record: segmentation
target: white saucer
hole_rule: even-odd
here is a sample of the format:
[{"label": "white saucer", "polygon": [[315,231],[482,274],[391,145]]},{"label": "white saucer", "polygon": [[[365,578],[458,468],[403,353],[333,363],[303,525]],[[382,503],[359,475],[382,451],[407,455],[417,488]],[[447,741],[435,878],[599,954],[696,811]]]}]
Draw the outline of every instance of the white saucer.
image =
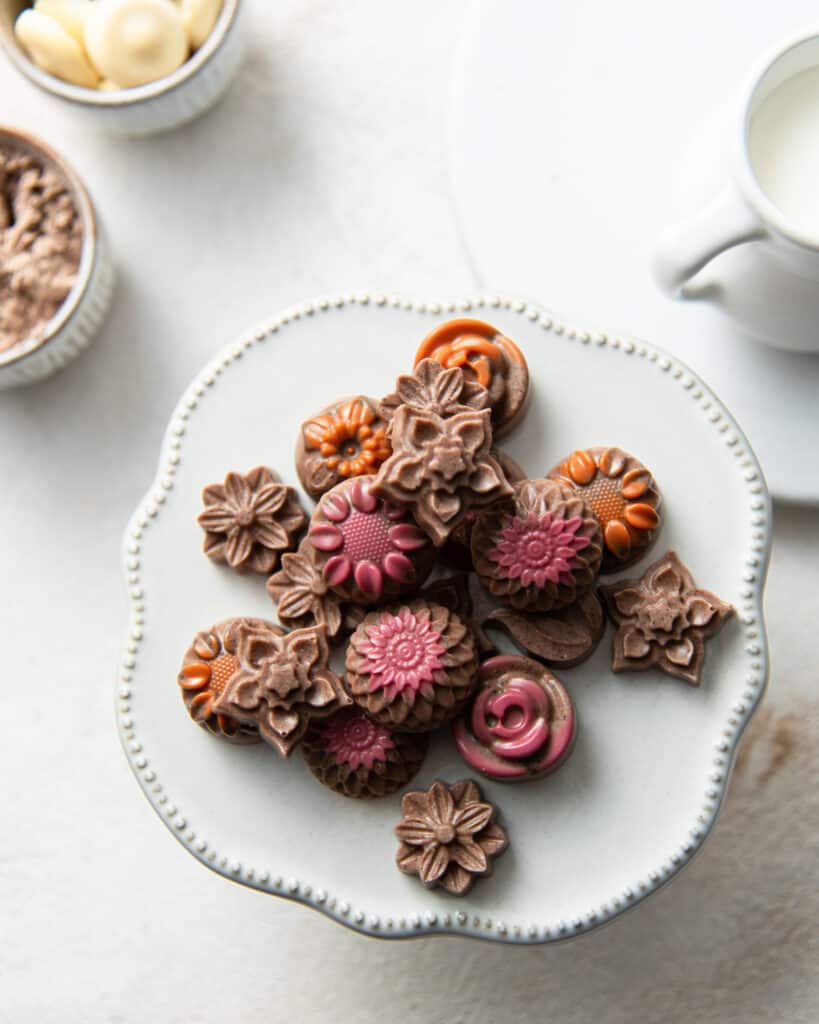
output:
[{"label": "white saucer", "polygon": [[[768,660],[761,601],[770,543],[770,507],[762,475],[747,442],[719,400],[681,364],[648,345],[568,325],[526,303],[485,299],[444,307],[364,296],[312,303],[276,317],[227,348],[198,375],[176,407],[162,447],[156,480],[128,526],[124,553],[132,616],[118,687],[118,724],[124,748],[141,787],[166,826],[195,858],[230,880],[317,908],[343,924],[382,938],[450,933],[517,943],[550,942],[594,928],[634,905],[676,874],[705,840],[724,794],[736,744],[766,685]],[[217,741],[188,720],[175,682],[180,659],[195,632],[232,615],[274,616],[261,578],[242,578],[205,558],[197,522],[202,485],[222,479],[227,471],[267,463],[294,487],[293,441],[302,420],[340,394],[389,392],[429,328],[457,309],[489,320],[519,343],[529,362],[534,390],[527,417],[502,444],[534,476],[580,445],[618,443],[652,466],[664,495],[666,518],[655,557],[674,547],[701,585],[734,604],[739,612],[708,645],[702,688],[697,690],[657,673],[615,677],[610,670],[612,629],[589,662],[560,674],[577,703],[580,725],[576,749],[564,767],[548,779],[516,786],[482,782],[485,794],[498,804],[512,844],[492,875],[461,900],[426,890],[396,869],[394,827],[400,816],[399,795],[372,802],[347,801],[316,783],[297,752],[286,762],[265,745],[241,748]],[[446,731],[436,737],[416,782],[426,788],[436,776],[452,781],[471,775]]]},{"label": "white saucer", "polygon": [[[815,6],[806,0],[754,5],[693,0],[678,11],[644,0],[612,4],[597,0],[541,4],[519,0],[494,0],[476,5],[456,61],[449,129],[454,192],[466,241],[484,286],[519,289],[573,315],[581,315],[665,346],[702,373],[732,409],[754,443],[775,496],[801,502],[819,502],[819,356],[787,354],[747,340],[725,314],[706,302],[675,303],[660,293],[649,275],[650,257],[659,234],[679,213],[698,208],[701,197],[714,189],[722,162],[713,138],[726,130],[713,111],[726,108],[753,63],[780,39],[817,20]],[[721,256],[718,276],[725,286],[720,300],[742,317],[759,297],[760,266],[751,246]],[[794,322],[809,316],[798,298],[798,281],[773,282],[788,296]]]}]

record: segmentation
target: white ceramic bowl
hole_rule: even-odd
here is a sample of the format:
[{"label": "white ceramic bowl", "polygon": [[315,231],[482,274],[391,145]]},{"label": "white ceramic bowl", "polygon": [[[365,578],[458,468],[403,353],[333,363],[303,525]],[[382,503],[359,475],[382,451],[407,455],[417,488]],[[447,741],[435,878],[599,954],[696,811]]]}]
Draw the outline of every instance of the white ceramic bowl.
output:
[{"label": "white ceramic bowl", "polygon": [[139,87],[114,91],[102,91],[69,84],[45,72],[33,63],[17,42],[13,30],[14,21],[21,10],[30,5],[26,0],[0,0],[0,42],[17,69],[36,85],[56,98],[91,126],[119,136],[142,136],[169,130],[194,119],[210,108],[226,91],[238,69],[243,55],[241,24],[242,0],[225,0],[216,24],[205,42],[188,61],[170,75]]},{"label": "white ceramic bowl", "polygon": [[114,273],[106,237],[90,198],[81,180],[63,158],[38,139],[15,129],[0,126],[0,142],[30,153],[47,166],[53,166],[68,184],[82,220],[83,230],[83,243],[79,270],[72,290],[41,336],[29,338],[0,353],[0,390],[26,384],[52,375],[64,367],[91,343],[105,319],[113,293]]}]

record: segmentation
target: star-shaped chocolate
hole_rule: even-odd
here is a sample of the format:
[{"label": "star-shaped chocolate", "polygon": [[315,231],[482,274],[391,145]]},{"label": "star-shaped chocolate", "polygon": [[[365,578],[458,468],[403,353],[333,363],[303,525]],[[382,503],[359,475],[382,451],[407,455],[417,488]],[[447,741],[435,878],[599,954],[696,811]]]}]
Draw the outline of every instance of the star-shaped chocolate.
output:
[{"label": "star-shaped chocolate", "polygon": [[329,650],[326,628],[322,625],[285,632],[277,627],[244,631],[238,641],[237,657],[239,667],[214,705],[215,710],[241,722],[258,725],[260,735],[284,756],[288,756],[304,735],[312,719],[324,717],[350,703],[339,678],[329,668]]},{"label": "star-shaped chocolate", "polygon": [[733,607],[710,592],[697,588],[690,572],[674,552],[669,552],[650,566],[639,580],[625,580],[598,588],[609,615],[618,628],[614,640],[612,667],[613,672],[640,671],[655,668],[699,687],[705,654],[705,640],[716,633],[734,612]]}]

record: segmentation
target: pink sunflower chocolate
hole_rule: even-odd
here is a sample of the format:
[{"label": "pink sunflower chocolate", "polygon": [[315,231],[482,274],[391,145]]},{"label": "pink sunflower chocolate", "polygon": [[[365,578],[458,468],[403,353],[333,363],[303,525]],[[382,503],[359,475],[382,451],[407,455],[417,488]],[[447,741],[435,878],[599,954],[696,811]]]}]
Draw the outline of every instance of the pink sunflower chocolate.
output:
[{"label": "pink sunflower chocolate", "polygon": [[480,580],[489,591],[514,608],[548,611],[570,605],[595,582],[602,558],[602,538],[600,526],[594,514],[583,500],[551,480],[525,480],[516,486],[511,501],[496,504],[480,514],[473,529],[471,544],[473,561]]},{"label": "pink sunflower chocolate", "polygon": [[477,671],[477,655],[474,637],[458,616],[443,606],[417,599],[409,604],[369,613],[352,635],[346,655],[346,686],[355,703],[381,724],[400,731],[425,732],[437,727],[457,714],[468,698],[474,685]]},{"label": "pink sunflower chocolate", "polygon": [[408,511],[376,497],[366,479],[358,478],[341,482],[324,496],[313,514],[306,541],[316,552],[317,563],[328,586],[344,600],[369,605],[413,591],[424,582],[434,563],[434,550],[428,537],[417,525]]},{"label": "pink sunflower chocolate", "polygon": [[302,740],[302,751],[310,771],[325,786],[344,796],[362,799],[381,797],[392,794],[410,781],[420,768],[427,751],[428,739],[425,734],[395,733],[373,720],[359,708],[344,708],[323,722],[315,723]]}]

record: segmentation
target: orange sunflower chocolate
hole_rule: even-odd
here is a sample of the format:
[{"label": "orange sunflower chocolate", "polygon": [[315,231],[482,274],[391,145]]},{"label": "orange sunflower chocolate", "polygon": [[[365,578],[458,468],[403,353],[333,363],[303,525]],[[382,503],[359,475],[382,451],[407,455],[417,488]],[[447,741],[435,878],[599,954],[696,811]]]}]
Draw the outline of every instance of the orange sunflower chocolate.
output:
[{"label": "orange sunflower chocolate", "polygon": [[206,630],[199,632],[186,652],[177,679],[185,706],[192,720],[214,735],[236,743],[256,743],[261,740],[256,726],[241,724],[215,709],[215,703],[224,691],[226,685],[240,669],[237,654],[241,633],[270,626],[262,620],[250,618],[233,618],[218,623]]},{"label": "orange sunflower chocolate", "polygon": [[415,367],[425,358],[432,358],[446,368],[458,367],[462,370],[467,381],[476,383],[487,390],[492,411],[492,423],[495,437],[512,427],[524,410],[529,391],[529,373],[525,358],[517,345],[492,325],[478,319],[460,318],[440,324],[423,340],[415,356]]},{"label": "orange sunflower chocolate", "polygon": [[603,532],[604,550],[601,573],[613,573],[636,562],[652,544],[661,526],[661,496],[651,472],[632,455],[616,447],[593,447],[575,451],[550,471],[549,477],[573,489],[590,506],[600,522]]},{"label": "orange sunflower chocolate", "polygon": [[387,435],[387,424],[378,411],[378,403],[364,396],[356,396],[330,405],[303,423],[299,435],[296,452],[296,466],[299,477],[308,494],[316,500],[342,480],[375,473],[391,454],[392,450]]}]

